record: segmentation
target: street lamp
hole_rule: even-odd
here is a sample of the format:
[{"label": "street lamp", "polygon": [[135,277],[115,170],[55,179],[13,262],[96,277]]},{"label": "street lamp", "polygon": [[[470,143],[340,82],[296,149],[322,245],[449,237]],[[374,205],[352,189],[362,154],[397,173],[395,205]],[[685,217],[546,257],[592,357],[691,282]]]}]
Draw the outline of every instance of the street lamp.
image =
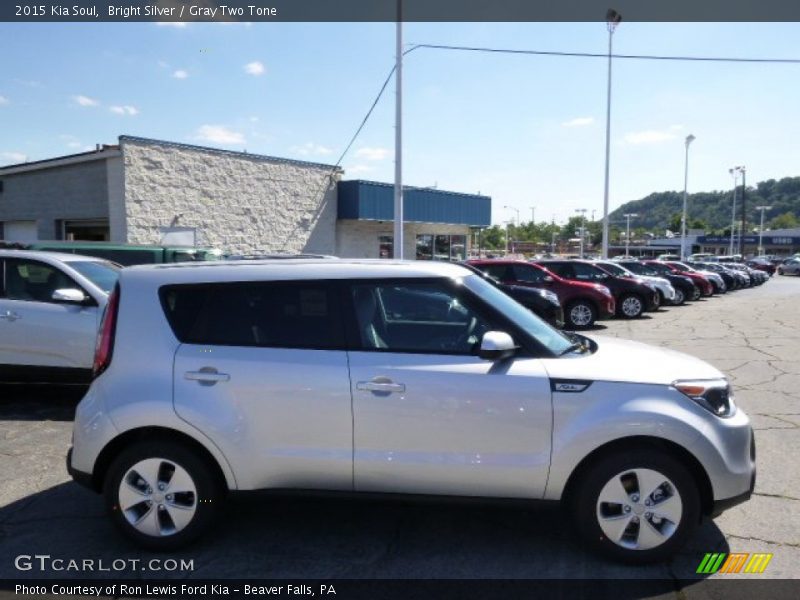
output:
[{"label": "street lamp", "polygon": [[694,135],[690,134],[685,139],[685,170],[684,193],[683,202],[682,225],[681,254],[681,259],[685,260],[687,255],[686,251],[687,217],[688,181],[688,156],[690,144],[696,139]]},{"label": "street lamp", "polygon": [[610,157],[610,129],[611,107],[612,73],[612,51],[613,35],[617,25],[622,21],[622,15],[613,9],[608,9],[606,17],[607,27],[609,35],[608,40],[608,61],[607,94],[606,133],[605,164],[604,196],[602,238],[602,258],[607,259],[608,255],[609,229],[609,221],[608,217],[609,209],[609,179]]},{"label": "street lamp", "polygon": [[580,213],[582,217],[580,231],[580,258],[583,259],[584,257],[584,248],[585,226],[585,217],[587,209],[583,208],[581,209],[576,209],[575,212]]},{"label": "street lamp", "polygon": [[735,228],[736,206],[736,198],[738,174],[743,167],[738,166],[728,169],[733,178],[733,187],[732,214],[732,220],[729,247],[729,256],[733,256],[734,252],[734,234]]},{"label": "street lamp", "polygon": [[516,208],[507,205],[502,208],[515,211],[517,215],[516,225],[518,226],[520,222],[520,210]]},{"label": "street lamp", "polygon": [[630,227],[630,222],[631,218],[639,217],[639,215],[635,213],[630,213],[622,215],[626,218],[626,235],[625,254],[625,258],[628,258],[629,254]]},{"label": "street lamp", "polygon": [[769,206],[757,206],[756,209],[761,211],[760,223],[759,232],[759,237],[758,252],[759,256],[763,256],[764,252],[762,243],[764,224],[764,214],[766,210],[769,210],[773,207]]},{"label": "street lamp", "polygon": [[535,224],[535,206],[530,206],[532,207],[529,207],[531,211],[531,215],[532,217],[531,222],[534,226]]}]

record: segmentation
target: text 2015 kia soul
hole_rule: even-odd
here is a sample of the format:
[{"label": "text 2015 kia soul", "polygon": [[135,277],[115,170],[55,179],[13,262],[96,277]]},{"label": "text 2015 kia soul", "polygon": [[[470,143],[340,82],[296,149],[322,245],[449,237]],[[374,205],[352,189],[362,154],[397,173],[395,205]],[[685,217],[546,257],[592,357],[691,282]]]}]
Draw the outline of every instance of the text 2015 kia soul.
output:
[{"label": "text 2015 kia soul", "polygon": [[472,496],[562,501],[573,513],[578,530],[588,543],[612,557],[635,562],[662,560],[676,551],[691,535],[703,514],[713,515],[750,497],[755,479],[755,448],[749,420],[735,405],[728,383],[720,371],[690,356],[628,341],[562,334],[478,276],[456,265],[418,262],[283,260],[229,264],[136,267],[124,270],[108,304],[98,341],[93,384],[77,410],[68,468],[75,479],[103,493],[111,517],[124,533],[148,548],[173,549],[197,537],[208,526],[226,491],[277,488]]}]

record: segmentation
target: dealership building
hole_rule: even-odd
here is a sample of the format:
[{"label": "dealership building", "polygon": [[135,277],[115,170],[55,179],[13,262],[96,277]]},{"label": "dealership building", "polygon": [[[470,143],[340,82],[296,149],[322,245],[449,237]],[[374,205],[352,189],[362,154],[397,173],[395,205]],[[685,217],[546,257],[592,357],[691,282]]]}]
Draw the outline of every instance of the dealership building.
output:
[{"label": "dealership building", "polygon": [[[217,247],[230,254],[277,253],[319,253],[355,258],[392,258],[394,191],[390,184],[358,180],[343,180],[344,170],[334,166],[121,135],[117,144],[98,146],[95,151],[0,167],[0,239],[12,242],[44,240],[104,240],[139,244],[182,243]],[[491,225],[491,197],[409,187],[404,189],[404,257],[409,258],[457,260],[467,256],[473,233]]]}]

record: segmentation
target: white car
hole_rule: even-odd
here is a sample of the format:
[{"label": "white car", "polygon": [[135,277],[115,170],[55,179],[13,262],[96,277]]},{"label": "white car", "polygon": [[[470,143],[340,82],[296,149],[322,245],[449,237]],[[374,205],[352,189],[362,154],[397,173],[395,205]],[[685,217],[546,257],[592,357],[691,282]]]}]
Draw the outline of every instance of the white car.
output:
[{"label": "white car", "polygon": [[705,362],[684,354],[612,338],[578,336],[557,331],[481,277],[457,265],[427,261],[281,260],[125,268],[108,304],[99,335],[94,383],[77,407],[68,467],[74,479],[103,494],[110,518],[126,535],[149,549],[174,549],[200,536],[220,509],[227,490],[290,489],[507,498],[564,502],[586,542],[608,556],[635,562],[662,560],[672,555],[689,538],[703,515],[713,515],[750,497],[755,481],[755,447],[749,419],[736,406],[724,375]]},{"label": "white car", "polygon": [[641,280],[652,289],[658,293],[662,305],[679,303],[675,288],[672,285],[667,279],[655,276],[644,275],[635,273],[613,261],[597,261],[596,263],[604,269],[617,276]]},{"label": "white car", "polygon": [[117,281],[119,269],[115,264],[93,257],[37,251],[0,250],[0,272],[3,276],[0,287],[0,383],[32,383],[87,384],[91,381],[91,372],[98,327],[110,291]]}]

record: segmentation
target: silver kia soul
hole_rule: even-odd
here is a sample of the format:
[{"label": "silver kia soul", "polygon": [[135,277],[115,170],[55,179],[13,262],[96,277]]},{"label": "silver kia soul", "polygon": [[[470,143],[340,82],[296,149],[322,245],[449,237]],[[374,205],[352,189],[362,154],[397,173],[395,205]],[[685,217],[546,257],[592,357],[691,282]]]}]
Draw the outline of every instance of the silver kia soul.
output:
[{"label": "silver kia soul", "polygon": [[666,559],[683,545],[704,515],[714,515],[751,497],[755,479],[754,439],[748,417],[736,407],[727,381],[721,372],[694,357],[625,340],[560,333],[480,277],[459,266],[441,263],[307,259],[137,267],[124,270],[108,303],[97,344],[93,383],[77,410],[68,468],[75,480],[103,493],[110,516],[123,532],[145,547],[168,551],[195,539],[209,526],[227,490],[294,489],[508,498],[561,501],[587,543],[606,555],[634,563]]}]

